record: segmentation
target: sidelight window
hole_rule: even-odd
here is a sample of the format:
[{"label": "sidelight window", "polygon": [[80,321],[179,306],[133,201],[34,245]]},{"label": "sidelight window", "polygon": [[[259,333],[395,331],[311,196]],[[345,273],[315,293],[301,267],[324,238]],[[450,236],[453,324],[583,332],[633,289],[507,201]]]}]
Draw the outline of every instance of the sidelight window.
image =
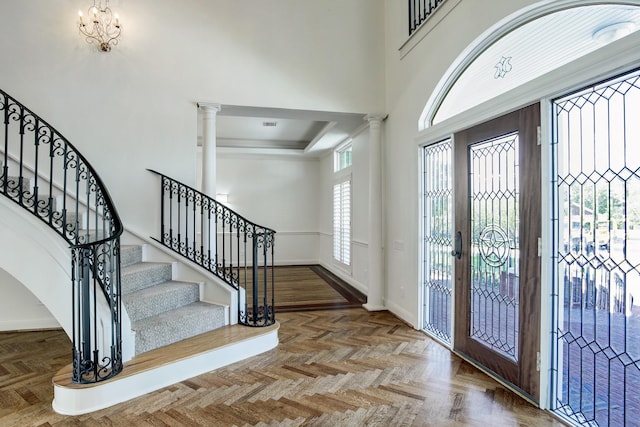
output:
[{"label": "sidelight window", "polygon": [[575,422],[587,425],[611,426],[636,425],[640,416],[638,397],[640,393],[640,254],[640,125],[640,70],[563,97],[554,101],[554,138],[553,143],[554,187],[554,265],[556,322],[553,329],[555,346],[554,369],[554,403],[556,412]]}]

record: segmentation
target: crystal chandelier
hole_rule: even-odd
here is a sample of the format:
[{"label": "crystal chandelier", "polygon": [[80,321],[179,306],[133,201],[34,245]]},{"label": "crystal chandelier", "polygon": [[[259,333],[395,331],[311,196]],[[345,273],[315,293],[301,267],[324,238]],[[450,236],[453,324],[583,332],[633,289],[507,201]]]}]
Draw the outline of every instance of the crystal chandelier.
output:
[{"label": "crystal chandelier", "polygon": [[121,33],[121,27],[117,13],[114,15],[108,5],[109,0],[105,0],[104,6],[101,0],[94,0],[93,6],[88,9],[88,23],[84,22],[82,10],[78,12],[79,16],[79,29],[81,34],[86,37],[87,43],[93,43],[94,41],[98,44],[100,51],[109,52],[112,45],[117,45],[119,37]]}]

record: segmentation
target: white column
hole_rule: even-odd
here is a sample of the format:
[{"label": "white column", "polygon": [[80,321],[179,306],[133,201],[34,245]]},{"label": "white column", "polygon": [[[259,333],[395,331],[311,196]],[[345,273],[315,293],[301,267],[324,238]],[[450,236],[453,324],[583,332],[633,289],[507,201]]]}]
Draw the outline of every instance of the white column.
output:
[{"label": "white column", "polygon": [[364,118],[369,122],[369,203],[368,207],[369,213],[368,273],[369,273],[367,302],[363,307],[370,311],[384,310],[384,284],[383,232],[382,215],[383,211],[382,194],[382,164],[381,160],[382,138],[381,126],[386,116],[380,115],[369,115]]},{"label": "white column", "polygon": [[202,174],[201,191],[211,197],[215,199],[216,193],[216,117],[221,108],[220,104],[208,103],[197,103],[202,115],[203,128],[202,151]]},{"label": "white column", "polygon": [[[201,167],[202,173],[201,192],[215,199],[216,195],[216,186],[217,182],[216,173],[216,164],[217,160],[216,155],[216,122],[217,114],[221,108],[220,104],[208,103],[198,103],[199,112],[201,115],[203,124],[202,147],[202,162]],[[216,252],[217,242],[217,232],[215,225],[205,222],[201,231],[201,245],[211,251],[213,257]],[[214,262],[217,262],[217,258]]]}]

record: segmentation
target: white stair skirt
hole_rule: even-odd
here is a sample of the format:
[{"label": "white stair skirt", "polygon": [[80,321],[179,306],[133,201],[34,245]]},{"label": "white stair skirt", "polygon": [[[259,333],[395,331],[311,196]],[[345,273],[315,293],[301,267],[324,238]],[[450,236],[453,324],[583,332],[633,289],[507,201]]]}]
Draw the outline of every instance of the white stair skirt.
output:
[{"label": "white stair skirt", "polygon": [[[54,378],[54,399],[52,405],[55,412],[65,415],[79,415],[99,410],[126,401],[179,382],[257,355],[272,349],[278,345],[278,336],[279,322],[271,326],[258,328],[235,325],[223,327],[211,332],[142,354],[126,363],[122,372],[111,379],[93,384],[75,384],[70,382],[71,366],[64,367]],[[203,343],[210,343],[207,349]]]}]

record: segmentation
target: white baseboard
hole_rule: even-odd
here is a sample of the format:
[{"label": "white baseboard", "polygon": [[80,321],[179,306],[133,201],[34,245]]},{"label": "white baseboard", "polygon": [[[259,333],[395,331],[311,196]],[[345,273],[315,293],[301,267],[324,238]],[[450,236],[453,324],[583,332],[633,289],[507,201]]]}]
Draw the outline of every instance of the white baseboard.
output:
[{"label": "white baseboard", "polygon": [[383,311],[388,309],[383,305],[373,305],[366,303],[368,304],[363,304],[363,307],[368,311]]},{"label": "white baseboard", "polygon": [[315,259],[310,259],[306,260],[304,259],[288,260],[284,259],[286,260],[275,260],[275,266],[294,266],[313,265],[317,265],[319,260]]},{"label": "white baseboard", "polygon": [[389,311],[402,320],[412,326],[416,329],[420,329],[418,323],[416,316],[412,313],[411,313],[401,306],[393,302],[386,300],[385,305],[388,311]]},{"label": "white baseboard", "polygon": [[9,331],[32,330],[57,329],[61,328],[61,325],[52,317],[48,318],[33,319],[21,320],[10,320],[0,321],[0,331]]},{"label": "white baseboard", "polygon": [[349,285],[353,287],[365,295],[369,294],[368,293],[368,287],[361,283],[357,281],[350,276],[346,274],[342,271],[336,268],[321,261],[315,263],[320,265],[349,284]]}]

